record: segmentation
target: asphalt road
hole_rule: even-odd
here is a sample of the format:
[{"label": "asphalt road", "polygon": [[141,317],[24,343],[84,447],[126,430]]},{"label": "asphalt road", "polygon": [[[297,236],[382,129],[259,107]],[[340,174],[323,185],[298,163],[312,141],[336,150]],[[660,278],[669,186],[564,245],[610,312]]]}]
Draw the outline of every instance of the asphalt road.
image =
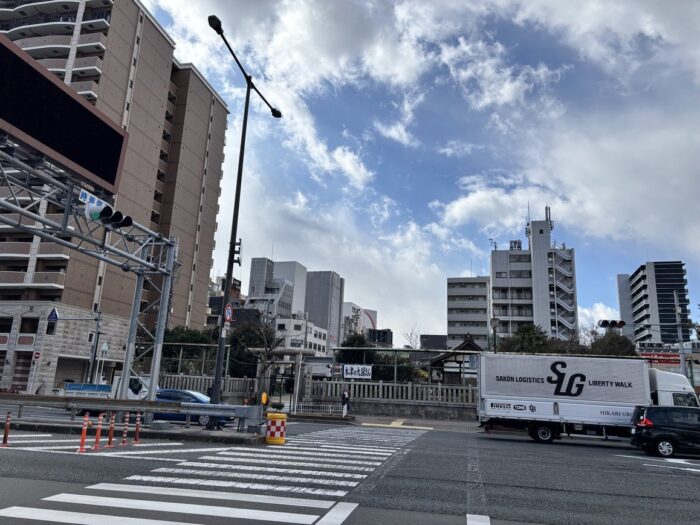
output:
[{"label": "asphalt road", "polygon": [[[696,524],[700,519],[700,457],[663,460],[640,453],[623,442],[565,440],[549,445],[538,444],[519,434],[484,434],[471,425],[429,431],[391,427],[360,427],[297,423],[289,426],[289,444],[279,447],[230,447],[221,444],[158,442],[82,455],[74,453],[74,437],[57,435],[49,437],[15,436],[11,447],[0,451],[0,525],[32,523],[95,523],[111,525],[115,516],[133,519],[119,521],[120,525],[161,525],[177,523],[212,525],[227,523],[236,515],[235,523],[299,523],[361,525],[400,523],[404,525],[563,524]],[[35,519],[46,512],[44,521]]]}]

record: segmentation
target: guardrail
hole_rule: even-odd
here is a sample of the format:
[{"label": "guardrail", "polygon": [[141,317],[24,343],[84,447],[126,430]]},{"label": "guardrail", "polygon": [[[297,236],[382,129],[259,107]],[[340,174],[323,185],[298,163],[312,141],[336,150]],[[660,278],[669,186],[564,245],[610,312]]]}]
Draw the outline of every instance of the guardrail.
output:
[{"label": "guardrail", "polygon": [[83,410],[97,413],[106,412],[126,412],[146,414],[150,413],[181,414],[186,415],[186,426],[190,425],[191,415],[201,415],[234,418],[239,418],[239,430],[247,419],[260,421],[262,417],[262,407],[258,405],[237,405],[193,403],[181,403],[139,400],[127,400],[81,397],[66,397],[11,394],[0,394],[0,404],[18,405],[18,413],[17,418],[21,418],[22,408],[30,406],[62,409],[71,411],[71,421],[75,420],[76,413]]},{"label": "guardrail", "polygon": [[294,408],[293,413],[296,415],[311,415],[334,416],[342,417],[343,413],[341,403],[320,403],[298,402]]}]

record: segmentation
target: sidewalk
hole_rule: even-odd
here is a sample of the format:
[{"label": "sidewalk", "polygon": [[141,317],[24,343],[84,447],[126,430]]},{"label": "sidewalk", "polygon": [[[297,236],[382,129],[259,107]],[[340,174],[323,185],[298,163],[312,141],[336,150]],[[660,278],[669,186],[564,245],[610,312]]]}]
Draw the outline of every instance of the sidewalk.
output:
[{"label": "sidewalk", "polygon": [[386,416],[373,416],[355,415],[354,425],[384,428],[391,428],[411,430],[429,430],[471,433],[482,431],[477,420],[441,420],[414,418],[405,418]]}]

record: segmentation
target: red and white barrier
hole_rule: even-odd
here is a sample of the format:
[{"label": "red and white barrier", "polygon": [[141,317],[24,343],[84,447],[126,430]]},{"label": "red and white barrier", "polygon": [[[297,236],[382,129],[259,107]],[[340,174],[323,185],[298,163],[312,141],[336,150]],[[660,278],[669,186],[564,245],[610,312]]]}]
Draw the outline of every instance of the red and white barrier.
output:
[{"label": "red and white barrier", "polygon": [[114,447],[113,440],[114,436],[115,420],[115,416],[116,416],[115,412],[111,412],[109,427],[108,436],[108,442],[105,448],[112,448]]},{"label": "red and white barrier", "polygon": [[129,423],[130,413],[126,411],[125,417],[123,433],[121,444],[122,446],[126,446],[127,444],[127,439]]},{"label": "red and white barrier", "polygon": [[75,452],[82,453],[86,452],[85,444],[86,442],[88,422],[89,422],[89,413],[86,412],[83,419],[83,423],[79,449]]},{"label": "red and white barrier", "polygon": [[98,418],[98,422],[95,437],[95,441],[92,450],[99,450],[100,446],[100,442],[102,427],[102,425],[104,413],[99,413]]},{"label": "red and white barrier", "polygon": [[135,429],[135,433],[134,437],[133,444],[139,444],[140,442],[141,420],[141,413],[137,411]]}]

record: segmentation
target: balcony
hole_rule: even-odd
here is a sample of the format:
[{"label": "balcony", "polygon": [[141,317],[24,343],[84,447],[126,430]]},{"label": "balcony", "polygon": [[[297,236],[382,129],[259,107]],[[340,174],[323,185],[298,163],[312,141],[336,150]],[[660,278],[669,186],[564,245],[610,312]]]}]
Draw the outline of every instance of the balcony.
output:
[{"label": "balcony", "polygon": [[80,95],[90,100],[96,99],[99,90],[99,86],[96,82],[92,81],[81,81],[77,82],[72,82],[71,87]]},{"label": "balcony", "polygon": [[67,59],[63,58],[52,58],[48,59],[39,59],[38,62],[50,71],[54,72],[61,71],[65,71],[67,62]]},{"label": "balcony", "polygon": [[28,257],[30,252],[32,242],[0,242],[0,258],[7,258]]},{"label": "balcony", "polygon": [[152,206],[152,211],[157,214],[160,215],[161,211],[161,207],[162,207],[161,203],[158,202],[154,200]]},{"label": "balcony", "polygon": [[0,271],[0,287],[11,287],[15,288],[19,285],[23,283],[26,275],[26,271]]},{"label": "balcony", "polygon": [[167,101],[166,106],[166,116],[170,116],[171,118],[174,114],[174,111],[175,107],[174,103],[170,101]]},{"label": "balcony", "polygon": [[39,246],[38,257],[45,259],[53,258],[54,259],[69,259],[69,250],[67,247],[51,242],[42,242]]},{"label": "balcony", "polygon": [[163,159],[159,160],[158,169],[161,173],[166,174],[167,172],[167,161],[166,163]]},{"label": "balcony", "polygon": [[0,9],[0,17],[6,19],[50,14],[60,14],[64,13],[68,10],[77,11],[79,0],[64,0],[58,1],[46,0],[42,1],[32,0],[17,0],[3,2],[3,8]]},{"label": "balcony", "polygon": [[167,135],[171,136],[173,131],[173,124],[167,120],[164,120],[164,131]]},{"label": "balcony", "polygon": [[103,31],[108,29],[110,25],[111,15],[111,9],[90,9],[85,11],[81,27],[90,31]]},{"label": "balcony", "polygon": [[161,142],[161,151],[167,153],[169,152],[170,148],[170,143],[163,139]]},{"label": "balcony", "polygon": [[101,75],[103,62],[101,58],[95,56],[89,57],[76,58],[74,62],[72,72],[76,75],[85,77],[86,76],[90,76]]},{"label": "balcony", "polygon": [[74,14],[68,15],[41,15],[28,17],[2,22],[0,22],[0,33],[3,33],[12,40],[36,36],[61,35],[72,35],[74,30],[75,22],[76,18]]},{"label": "balcony", "polygon": [[65,280],[65,273],[61,272],[35,272],[33,276],[33,284],[48,288],[63,288]]}]

